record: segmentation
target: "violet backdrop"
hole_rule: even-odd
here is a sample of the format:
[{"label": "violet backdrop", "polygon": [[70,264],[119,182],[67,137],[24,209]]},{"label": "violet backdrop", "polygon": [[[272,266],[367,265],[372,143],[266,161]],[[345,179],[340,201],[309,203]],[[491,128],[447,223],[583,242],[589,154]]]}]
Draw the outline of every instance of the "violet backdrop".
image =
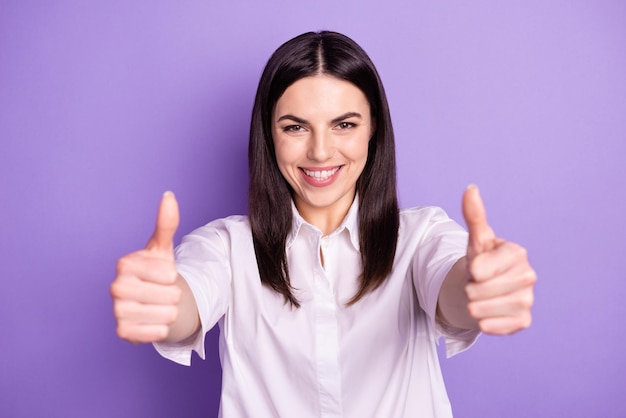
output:
[{"label": "violet backdrop", "polygon": [[626,285],[623,263],[626,252],[626,1],[430,1],[301,1],[29,1],[3,0],[0,4],[0,251],[3,284],[0,293],[0,417],[204,417],[217,415],[220,377],[215,330],[209,334],[208,361],[194,360],[190,369],[160,358],[150,346],[133,346],[116,338],[108,290],[117,258],[144,245],[151,232],[162,191],[173,190],[179,199],[182,221],[177,237],[217,217],[247,212],[247,128],[256,85],[267,58],[280,43],[307,30],[331,29],[344,32],[362,45],[374,60],[386,86],[397,138],[401,206],[439,205],[461,222],[460,197],[467,183],[479,184],[494,231],[527,247],[538,275],[533,328],[511,337],[483,336],[472,350],[441,363],[456,417],[625,417],[626,361],[623,356]]}]

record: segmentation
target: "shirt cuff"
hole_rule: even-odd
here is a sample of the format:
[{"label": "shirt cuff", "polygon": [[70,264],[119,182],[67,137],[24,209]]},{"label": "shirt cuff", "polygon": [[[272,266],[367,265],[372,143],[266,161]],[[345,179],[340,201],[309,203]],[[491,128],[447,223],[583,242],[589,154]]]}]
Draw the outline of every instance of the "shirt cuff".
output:
[{"label": "shirt cuff", "polygon": [[158,342],[153,343],[154,347],[159,354],[165,358],[182,365],[189,366],[191,365],[191,359],[192,351],[195,351],[204,360],[205,356],[204,347],[204,342],[205,334],[201,328],[193,335],[182,341],[174,343]]},{"label": "shirt cuff", "polygon": [[178,266],[179,273],[189,286],[197,306],[200,318],[200,327],[197,332],[184,340],[175,343],[163,342],[156,342],[152,344],[159,354],[165,358],[182,365],[191,366],[191,361],[192,351],[195,351],[201,359],[205,360],[205,348],[204,344],[205,336],[208,331],[207,324],[207,320],[203,314],[207,309],[203,309],[206,303],[201,297],[202,294],[197,285],[198,281],[188,280],[187,277],[192,274],[179,267]]},{"label": "shirt cuff", "polygon": [[446,353],[446,358],[449,358],[466,350],[473,346],[481,334],[479,329],[468,330],[449,327],[437,321],[436,324],[437,332],[437,336],[444,338]]}]

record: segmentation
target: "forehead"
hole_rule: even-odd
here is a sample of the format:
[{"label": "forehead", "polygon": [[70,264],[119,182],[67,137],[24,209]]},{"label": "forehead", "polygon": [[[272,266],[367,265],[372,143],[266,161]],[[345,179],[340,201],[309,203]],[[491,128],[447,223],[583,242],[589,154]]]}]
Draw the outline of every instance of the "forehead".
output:
[{"label": "forehead", "polygon": [[335,117],[339,114],[350,112],[357,112],[369,117],[369,104],[363,92],[352,83],[326,74],[321,74],[300,79],[288,87],[278,101],[275,107],[274,114],[277,118],[284,114],[291,114],[309,119],[331,117]]}]

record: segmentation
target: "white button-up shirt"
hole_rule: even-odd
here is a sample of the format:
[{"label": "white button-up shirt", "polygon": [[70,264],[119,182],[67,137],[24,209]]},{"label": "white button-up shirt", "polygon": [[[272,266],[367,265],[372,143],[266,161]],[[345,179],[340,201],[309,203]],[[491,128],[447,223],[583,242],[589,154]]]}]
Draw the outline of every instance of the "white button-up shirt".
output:
[{"label": "white button-up shirt", "polygon": [[472,345],[479,332],[446,329],[436,322],[435,314],[440,287],[450,268],[466,252],[467,233],[439,208],[429,207],[401,211],[398,245],[391,275],[380,287],[351,306],[345,305],[357,292],[361,270],[357,217],[358,203],[356,199],[340,228],[327,236],[302,219],[294,206],[294,221],[286,245],[291,280],[301,307],[296,309],[285,303],[283,296],[260,283],[248,217],[236,216],[214,221],[186,236],[176,251],[177,268],[190,285],[197,303],[202,326],[201,332],[183,344],[154,344],[162,356],[189,366],[192,349],[204,358],[204,334],[217,323],[220,327],[219,348],[223,372],[220,416],[229,417],[452,417],[435,347],[439,337],[444,336],[448,357]]}]

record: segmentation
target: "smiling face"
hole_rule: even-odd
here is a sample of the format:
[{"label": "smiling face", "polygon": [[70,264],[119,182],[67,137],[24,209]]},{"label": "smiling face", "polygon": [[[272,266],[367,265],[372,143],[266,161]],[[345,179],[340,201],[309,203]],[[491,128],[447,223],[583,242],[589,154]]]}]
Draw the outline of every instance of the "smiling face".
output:
[{"label": "smiling face", "polygon": [[351,83],[328,75],[318,75],[300,79],[287,88],[276,104],[272,117],[272,133],[278,166],[283,176],[292,187],[296,206],[303,218],[317,226],[324,232],[336,228],[343,219],[354,199],[357,181],[365,166],[368,154],[368,142],[374,130],[369,103],[361,90]]}]

